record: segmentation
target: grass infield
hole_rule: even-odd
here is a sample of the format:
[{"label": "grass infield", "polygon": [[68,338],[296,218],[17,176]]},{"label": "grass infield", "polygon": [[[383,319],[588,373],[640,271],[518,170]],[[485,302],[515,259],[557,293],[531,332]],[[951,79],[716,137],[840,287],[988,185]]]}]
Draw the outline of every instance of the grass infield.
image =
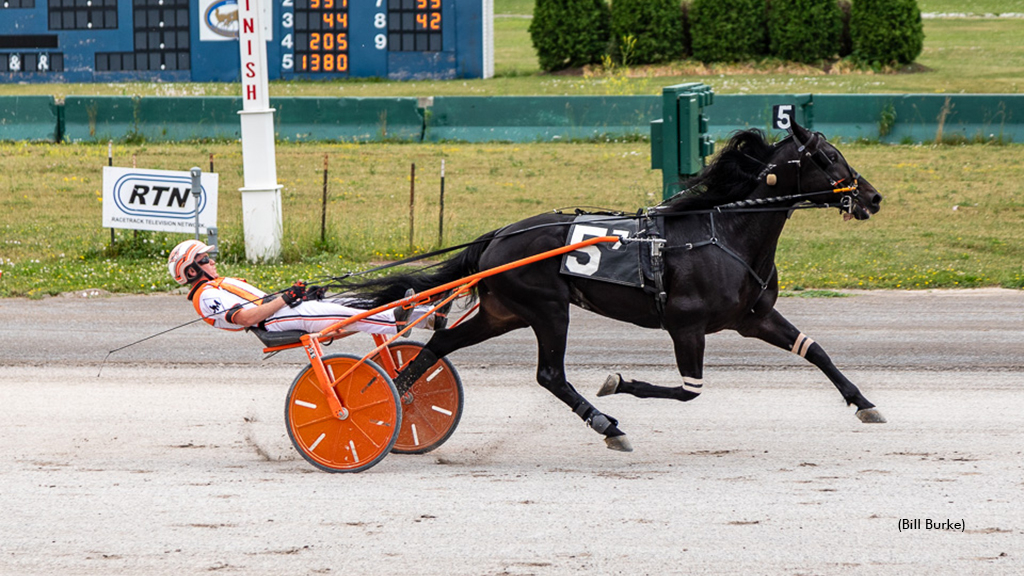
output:
[{"label": "grass infield", "polygon": [[[283,287],[300,278],[310,280],[358,269],[438,247],[439,160],[446,159],[444,246],[467,242],[484,232],[537,213],[561,207],[588,206],[631,211],[660,202],[660,172],[651,170],[649,144],[642,142],[538,144],[284,144],[277,148],[279,181],[283,185],[284,241],[282,265],[253,266],[244,262],[240,200],[243,161],[237,144],[115,145],[115,165],[130,165],[133,154],[140,167],[177,170],[194,165],[206,166],[211,153],[220,177],[219,223],[224,274],[244,277],[266,288]],[[840,144],[845,155],[885,196],[882,211],[868,222],[844,222],[835,210],[796,211],[782,236],[777,257],[783,289],[1011,287],[1024,288],[1024,155],[1020,145],[914,146]],[[188,235],[119,231],[115,244],[101,224],[102,168],[106,163],[106,145],[0,144],[0,259],[0,296],[37,296],[93,288],[116,292],[156,292],[175,288],[164,267],[169,249]],[[326,242],[319,241],[324,153],[330,160]],[[409,249],[409,176],[411,163],[416,162],[415,238]]]}]

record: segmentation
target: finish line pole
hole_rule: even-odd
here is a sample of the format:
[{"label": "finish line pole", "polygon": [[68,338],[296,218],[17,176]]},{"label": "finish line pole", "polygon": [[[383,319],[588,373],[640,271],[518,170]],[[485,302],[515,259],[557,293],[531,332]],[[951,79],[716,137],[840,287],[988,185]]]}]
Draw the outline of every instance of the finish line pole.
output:
[{"label": "finish line pole", "polygon": [[252,262],[274,261],[280,258],[283,232],[280,186],[277,182],[273,111],[269,104],[266,47],[260,4],[270,0],[238,0],[238,7],[243,109],[240,113],[244,179],[241,190],[245,246],[247,259]]}]

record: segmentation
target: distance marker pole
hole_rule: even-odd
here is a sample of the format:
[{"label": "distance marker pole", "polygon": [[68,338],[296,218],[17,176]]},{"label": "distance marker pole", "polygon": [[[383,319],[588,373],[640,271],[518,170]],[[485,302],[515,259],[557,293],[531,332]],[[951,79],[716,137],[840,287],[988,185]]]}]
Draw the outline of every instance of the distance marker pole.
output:
[{"label": "distance marker pole", "polygon": [[445,178],[445,159],[441,160],[439,209],[439,220],[438,243],[439,248],[443,246],[444,210]]},{"label": "distance marker pole", "polygon": [[410,186],[409,220],[410,223],[409,228],[409,252],[412,253],[414,249],[414,220],[415,198],[415,163],[412,163],[411,167]]}]

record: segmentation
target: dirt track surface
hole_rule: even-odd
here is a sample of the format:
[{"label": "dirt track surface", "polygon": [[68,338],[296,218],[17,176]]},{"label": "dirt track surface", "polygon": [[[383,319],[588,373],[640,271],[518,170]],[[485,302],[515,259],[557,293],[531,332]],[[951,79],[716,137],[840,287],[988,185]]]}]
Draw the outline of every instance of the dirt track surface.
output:
[{"label": "dirt track surface", "polygon": [[[612,452],[567,409],[533,382],[535,345],[529,332],[515,333],[452,356],[467,390],[461,426],[444,446],[426,455],[392,455],[362,474],[328,474],[315,470],[292,449],[283,425],[284,394],[305,358],[294,350],[263,362],[254,336],[220,332],[199,323],[116,353],[96,376],[106,351],[193,318],[181,295],[0,301],[0,574],[570,574],[1021,574],[1024,566],[1024,291],[984,290],[950,292],[869,292],[842,299],[782,299],[778,309],[820,344],[890,421],[883,425],[862,425],[824,376],[796,356],[729,333],[708,338],[705,394],[690,404],[619,396],[593,397],[609,371],[670,386],[678,384],[667,336],[574,312],[568,361],[570,380],[600,408],[619,419],[637,450],[628,454]],[[328,350],[365,353],[370,339],[356,336]],[[962,531],[924,528],[946,520],[965,524]],[[900,530],[901,520],[920,520],[921,529]]]}]

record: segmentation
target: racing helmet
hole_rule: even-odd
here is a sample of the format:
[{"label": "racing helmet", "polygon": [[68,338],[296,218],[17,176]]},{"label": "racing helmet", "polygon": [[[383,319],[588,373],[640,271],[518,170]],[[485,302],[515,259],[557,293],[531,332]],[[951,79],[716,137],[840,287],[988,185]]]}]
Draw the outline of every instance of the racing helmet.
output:
[{"label": "racing helmet", "polygon": [[[215,248],[197,240],[188,240],[180,243],[171,250],[168,260],[168,269],[171,276],[178,283],[184,285],[195,279],[199,272],[195,264],[195,260],[201,255],[214,251]],[[195,274],[188,274],[187,272],[191,267]]]}]

